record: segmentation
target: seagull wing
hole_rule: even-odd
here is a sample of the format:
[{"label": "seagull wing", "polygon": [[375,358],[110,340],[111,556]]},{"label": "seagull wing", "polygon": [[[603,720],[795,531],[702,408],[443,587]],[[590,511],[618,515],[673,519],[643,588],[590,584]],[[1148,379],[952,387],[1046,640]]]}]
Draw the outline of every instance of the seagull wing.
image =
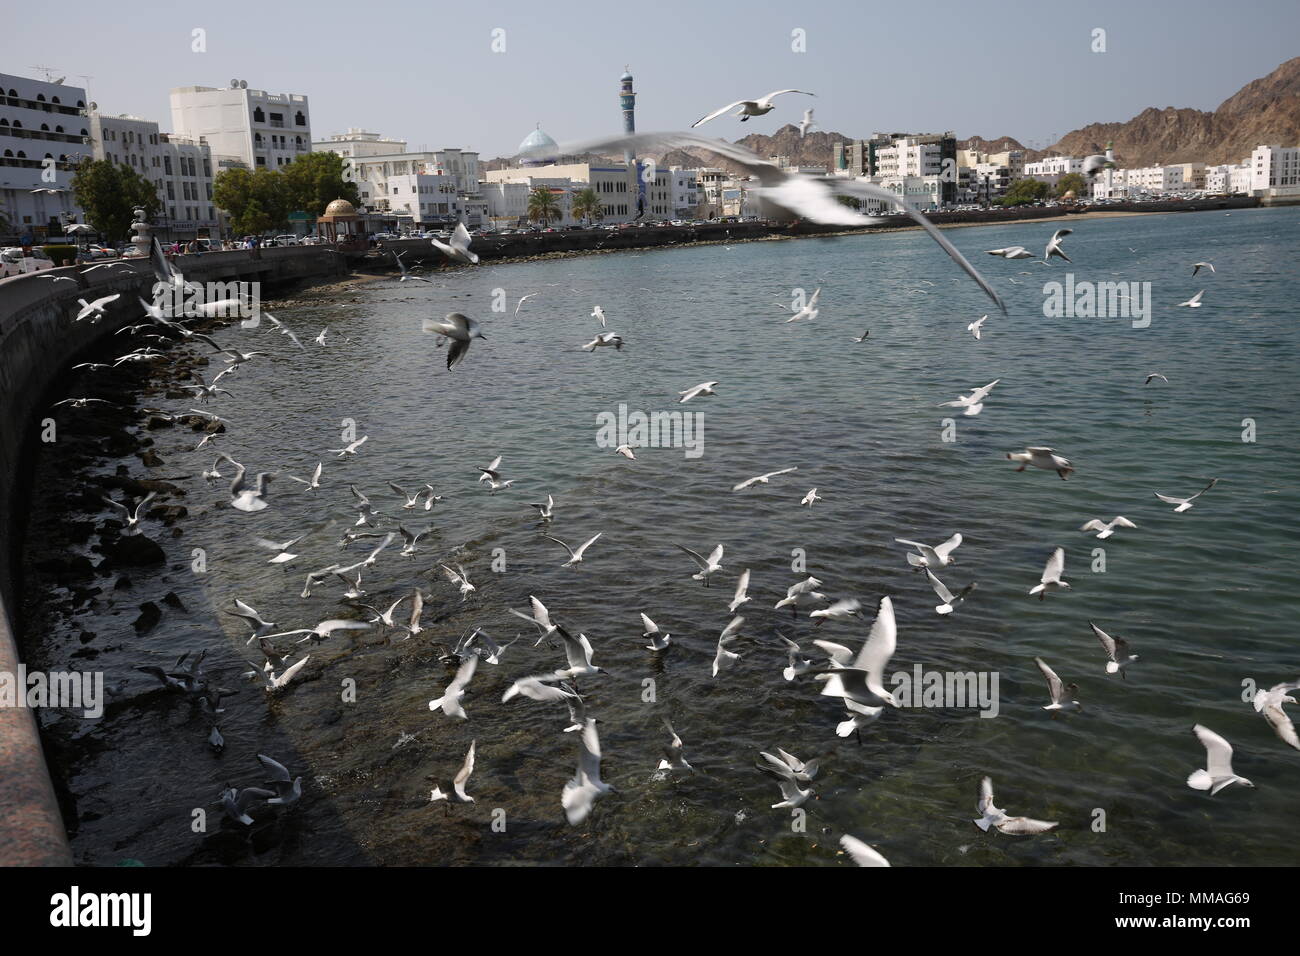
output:
[{"label": "seagull wing", "polygon": [[1110,658],[1114,660],[1116,656],[1116,640],[1113,638],[1090,621],[1090,626]]},{"label": "seagull wing", "polygon": [[841,846],[845,852],[854,862],[863,867],[890,867],[889,862],[878,852],[862,841],[845,833],[840,839]]},{"label": "seagull wing", "polygon": [[581,558],[584,553],[598,538],[602,536],[603,532],[595,535],[580,546],[574,554],[574,558]]},{"label": "seagull wing", "polygon": [[257,758],[266,770],[271,776],[271,781],[278,783],[292,783],[292,777],[286,767],[272,758],[264,754],[258,753]]},{"label": "seagull wing", "polygon": [[954,601],[954,596],[944,584],[926,567],[925,572],[930,583],[935,592],[945,604],[950,604]]},{"label": "seagull wing", "polygon": [[935,546],[933,550],[940,558],[944,559],[963,542],[963,538],[960,533],[956,533],[946,541],[939,545]]},{"label": "seagull wing", "polygon": [[692,128],[697,127],[709,121],[725,114],[734,108],[741,106],[749,101],[742,100],[733,102],[706,115],[692,124]]},{"label": "seagull wing", "polygon": [[465,789],[467,782],[473,771],[475,765],[476,741],[472,740],[471,744],[461,768],[453,780],[453,786],[458,795],[463,799],[468,799]]},{"label": "seagull wing", "polygon": [[1231,759],[1233,751],[1232,747],[1224,738],[1203,725],[1197,724],[1193,729],[1197,737],[1205,747],[1207,752],[1207,770],[1211,778],[1215,778],[1232,775]]},{"label": "seagull wing", "polygon": [[895,617],[890,597],[884,595],[879,602],[877,615],[866,642],[858,653],[854,663],[855,667],[868,673],[868,687],[881,686],[886,667],[896,648],[897,631]]},{"label": "seagull wing", "polygon": [[1059,581],[1063,572],[1064,560],[1064,549],[1058,547],[1049,558],[1047,562],[1042,576],[1040,580],[1044,583],[1051,581]]},{"label": "seagull wing", "polygon": [[678,544],[674,545],[689,555],[702,570],[706,570],[708,566],[708,561],[701,555],[695,551]]},{"label": "seagull wing", "polygon": [[1040,658],[1035,657],[1035,662],[1046,680],[1051,698],[1053,703],[1060,703],[1063,695],[1063,683],[1053,669]]}]

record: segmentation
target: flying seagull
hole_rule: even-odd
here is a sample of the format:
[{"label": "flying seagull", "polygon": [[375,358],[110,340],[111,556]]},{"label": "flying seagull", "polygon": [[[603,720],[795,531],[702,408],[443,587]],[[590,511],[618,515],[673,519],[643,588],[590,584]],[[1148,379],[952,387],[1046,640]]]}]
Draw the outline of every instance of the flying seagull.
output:
[{"label": "flying seagull", "polygon": [[1092,519],[1080,526],[1080,531],[1098,531],[1097,538],[1104,540],[1113,535],[1116,528],[1121,527],[1136,529],[1137,525],[1123,516],[1117,516],[1109,522],[1105,522],[1097,518]]},{"label": "flying seagull", "polygon": [[700,384],[678,393],[681,397],[678,403],[685,403],[692,399],[702,395],[711,396],[715,395],[715,387],[720,383],[716,381],[708,381]]},{"label": "flying seagull", "polygon": [[1015,470],[1021,473],[1029,465],[1045,470],[1055,471],[1064,480],[1068,480],[1068,476],[1075,471],[1068,459],[1055,454],[1053,448],[1042,446],[1030,446],[1019,452],[1006,454],[1006,459],[1018,462],[1019,466]]},{"label": "flying seagull", "polygon": [[956,400],[940,403],[938,407],[946,407],[965,408],[964,416],[977,416],[982,410],[984,401],[1001,379],[980,387],[973,389],[969,396],[959,395]]},{"label": "flying seagull", "polygon": [[1111,674],[1119,673],[1124,678],[1124,669],[1133,661],[1138,660],[1138,655],[1128,653],[1129,642],[1121,637],[1113,637],[1102,630],[1094,622],[1089,621],[1090,626],[1106,653],[1108,660],[1106,667],[1106,673]]},{"label": "flying seagull", "polygon": [[1013,817],[1007,815],[1005,811],[995,806],[991,777],[985,776],[981,782],[980,796],[977,808],[982,817],[973,821],[982,831],[987,832],[991,826],[1003,834],[1012,835],[1030,835],[1049,831],[1058,826],[1057,822],[1040,821],[1021,816]]},{"label": "flying seagull", "polygon": [[1035,662],[1047,682],[1051,703],[1042,707],[1049,712],[1076,710],[1082,709],[1078,700],[1070,699],[1069,695],[1077,693],[1077,684],[1065,685],[1053,669],[1040,658],[1035,656]]},{"label": "flying seagull", "polygon": [[[825,682],[820,694],[841,698],[874,707],[887,703],[895,707],[901,706],[894,694],[884,687],[885,670],[896,648],[897,638],[896,621],[890,597],[885,595],[879,602],[877,614],[865,643],[853,659],[847,659],[847,649],[835,645],[833,659],[839,666],[829,672],[816,675],[814,679]],[[826,650],[828,642],[816,641],[814,643]]]},{"label": "flying seagull", "polygon": [[1009,260],[1034,258],[1034,255],[1022,246],[1013,246],[992,250],[988,250],[986,254],[1002,257]]},{"label": "flying seagull", "polygon": [[642,612],[641,615],[644,631],[642,636],[651,642],[645,648],[656,652],[666,650],[671,642],[671,636],[661,631],[655,622]]},{"label": "flying seagull", "polygon": [[443,336],[449,343],[447,365],[448,371],[463,360],[474,338],[485,339],[478,321],[458,312],[451,312],[441,320],[426,318],[423,323],[422,331]]},{"label": "flying seagull", "polygon": [[890,867],[888,860],[877,851],[864,842],[848,834],[843,834],[840,838],[840,844],[846,854],[860,867]]},{"label": "flying seagull", "polygon": [[1151,381],[1157,378],[1168,384],[1168,379],[1163,374],[1157,373],[1150,373],[1145,377],[1144,385],[1149,385]]},{"label": "flying seagull", "polygon": [[1213,795],[1236,782],[1254,789],[1253,781],[1234,774],[1231,763],[1233,748],[1224,738],[1201,724],[1195,724],[1193,731],[1206,750],[1206,768],[1194,771],[1187,779],[1187,786],[1197,790],[1209,790]]},{"label": "flying seagull", "polygon": [[976,586],[974,582],[968,585],[955,595],[926,567],[925,574],[935,592],[943,603],[935,607],[936,613],[943,615],[952,614],[955,604],[965,599]]},{"label": "flying seagull", "polygon": [[584,553],[596,540],[602,536],[603,532],[597,534],[589,539],[576,549],[572,548],[560,539],[548,534],[542,536],[560,544],[568,552],[570,556],[569,560],[564,563],[561,567],[568,567],[582,562]]},{"label": "flying seagull", "polygon": [[1045,250],[1044,257],[1044,261],[1047,261],[1054,257],[1059,257],[1068,262],[1072,261],[1064,253],[1061,249],[1061,240],[1066,236],[1072,233],[1072,229],[1060,229],[1055,232],[1048,243]]},{"label": "flying seagull", "polygon": [[1300,681],[1276,684],[1267,691],[1257,689],[1254,695],[1253,704],[1255,710],[1264,716],[1281,741],[1300,751],[1300,738],[1292,721],[1282,708],[1285,703],[1296,704],[1296,699],[1288,693],[1300,687]]},{"label": "flying seagull", "polygon": [[603,782],[600,777],[601,750],[594,718],[586,718],[579,734],[579,761],[574,777],[565,783],[561,797],[561,803],[568,821],[572,826],[582,823],[590,813],[596,798],[612,791],[613,787]]},{"label": "flying seagull", "polygon": [[1037,594],[1041,602],[1049,591],[1062,589],[1070,590],[1071,586],[1061,579],[1064,566],[1064,548],[1058,547],[1053,552],[1047,562],[1039,583],[1028,592],[1031,596]]},{"label": "flying seagull", "polygon": [[760,483],[767,484],[771,478],[781,475],[797,471],[797,466],[792,467],[771,472],[756,476],[743,481],[733,486],[732,491],[735,492],[743,490]]},{"label": "flying seagull", "polygon": [[126,526],[123,530],[123,535],[132,535],[141,533],[139,525],[144,515],[144,511],[156,496],[156,492],[151,492],[131,508],[106,496],[102,500],[120,513],[126,522]]},{"label": "flying seagull", "polygon": [[1157,498],[1167,503],[1178,505],[1174,510],[1177,514],[1191,509],[1194,501],[1217,484],[1219,478],[1213,478],[1205,488],[1188,498],[1180,498],[1162,495],[1158,493],[1154,493]]},{"label": "flying seagull", "polygon": [[477,655],[468,655],[460,665],[454,678],[449,684],[441,697],[429,701],[428,706],[430,711],[442,710],[445,715],[462,719],[468,719],[461,703],[466,687],[474,675],[479,659]]},{"label": "flying seagull", "polygon": [[461,767],[446,792],[436,785],[432,790],[430,796],[430,801],[453,801],[463,803],[473,803],[475,799],[466,793],[466,785],[475,765],[476,741],[472,740],[468,751]]},{"label": "flying seagull", "polygon": [[745,603],[749,602],[748,589],[750,578],[750,569],[745,569],[739,576],[733,598],[728,607],[728,612],[734,614],[737,608]]},{"label": "flying seagull", "polygon": [[78,303],[81,307],[74,321],[79,321],[93,315],[96,321],[104,317],[105,313],[105,307],[120,298],[122,294],[118,293],[100,298],[88,303],[84,298],[79,298]]},{"label": "flying seagull", "polygon": [[1180,307],[1199,308],[1202,304],[1201,300],[1204,294],[1204,290],[1200,290],[1192,297],[1188,300],[1176,304]]},{"label": "flying seagull", "polygon": [[664,757],[657,766],[657,770],[676,770],[693,771],[693,768],[683,755],[683,744],[681,739],[674,729],[670,720],[663,718],[663,725],[669,735],[669,742],[663,747]]},{"label": "flying seagull", "polygon": [[1201,269],[1206,268],[1213,274],[1216,270],[1212,263],[1206,262],[1196,262],[1194,265],[1193,277],[1197,275]]},{"label": "flying seagull", "polygon": [[931,547],[922,543],[906,539],[895,539],[896,543],[901,543],[916,548],[919,554],[908,553],[906,557],[910,565],[919,568],[935,568],[944,567],[956,561],[951,554],[964,540],[960,533],[955,533],[949,539],[938,545]]},{"label": "flying seagull", "polygon": [[752,116],[760,116],[772,111],[775,107],[773,101],[775,97],[789,93],[799,93],[803,95],[815,96],[815,94],[795,89],[784,89],[771,92],[760,98],[752,100],[742,100],[731,103],[708,114],[691,125],[693,129],[734,109],[739,108],[734,115],[740,118],[742,122],[746,121]]},{"label": "flying seagull", "polygon": [[981,337],[982,325],[986,322],[989,316],[986,314],[979,319],[971,323],[966,327],[978,341]]},{"label": "flying seagull", "polygon": [[466,264],[477,264],[480,256],[470,251],[471,238],[464,223],[459,222],[450,238],[449,244],[444,244],[434,237],[430,240],[432,245],[453,261]]},{"label": "flying seagull", "polygon": [[799,125],[800,134],[801,138],[806,137],[807,132],[817,127],[814,118],[814,110],[810,108],[804,111],[804,116]]},{"label": "flying seagull", "polygon": [[712,573],[723,569],[720,563],[725,547],[719,543],[707,558],[693,550],[677,544],[678,548],[689,555],[699,567],[700,571],[693,575],[693,579],[700,580],[705,587],[709,586],[709,578]]},{"label": "flying seagull", "polygon": [[597,318],[602,326],[603,327],[607,327],[607,317],[601,305],[595,305],[591,313],[591,317]]},{"label": "flying seagull", "polygon": [[715,656],[712,663],[711,676],[716,678],[721,671],[732,665],[740,658],[739,654],[728,649],[726,645],[734,641],[739,634],[744,624],[745,619],[741,616],[735,616],[720,633],[715,650]]}]

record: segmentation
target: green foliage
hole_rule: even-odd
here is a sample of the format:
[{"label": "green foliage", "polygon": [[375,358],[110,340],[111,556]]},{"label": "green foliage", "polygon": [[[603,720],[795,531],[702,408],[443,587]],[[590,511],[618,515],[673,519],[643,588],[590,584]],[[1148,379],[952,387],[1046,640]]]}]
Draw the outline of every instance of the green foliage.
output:
[{"label": "green foliage", "polygon": [[77,246],[66,244],[56,244],[42,246],[44,251],[56,265],[61,266],[73,264],[79,251]]},{"label": "green foliage", "polygon": [[603,218],[603,205],[597,192],[591,186],[574,193],[571,208],[571,214],[576,219],[598,220]]},{"label": "green foliage", "polygon": [[285,177],[279,172],[266,169],[251,170],[237,167],[220,171],[214,182],[214,202],[229,215],[232,230],[238,235],[259,235],[275,229],[287,228],[289,214],[293,209]]},{"label": "green foliage", "polygon": [[1073,190],[1077,198],[1083,198],[1089,194],[1088,186],[1084,177],[1078,173],[1067,173],[1059,179],[1056,188],[1056,195],[1060,197]]},{"label": "green foliage", "polygon": [[84,210],[87,223],[109,241],[127,238],[134,218],[133,210],[138,207],[144,208],[148,217],[153,217],[163,208],[152,183],[127,166],[104,160],[95,160],[88,157],[78,164],[71,185],[77,204]]},{"label": "green foliage", "polygon": [[344,158],[334,152],[315,152],[301,155],[281,171],[285,182],[289,211],[303,210],[314,216],[322,215],[326,206],[335,199],[342,198],[357,206],[361,203],[357,185],[344,177]]},{"label": "green foliage", "polygon": [[552,220],[559,220],[563,218],[563,211],[558,201],[547,187],[536,187],[529,195],[527,210],[527,215],[530,220],[540,221],[547,226]]},{"label": "green foliage", "polygon": [[1047,198],[1050,193],[1050,188],[1047,183],[1031,178],[1014,181],[1000,201],[1003,206],[1014,206],[1032,203]]}]

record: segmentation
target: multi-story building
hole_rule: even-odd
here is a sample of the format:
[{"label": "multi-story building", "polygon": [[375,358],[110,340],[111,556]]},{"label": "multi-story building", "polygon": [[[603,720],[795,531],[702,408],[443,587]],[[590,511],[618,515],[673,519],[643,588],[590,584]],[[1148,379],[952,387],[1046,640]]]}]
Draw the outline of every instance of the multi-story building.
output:
[{"label": "multi-story building", "polygon": [[1083,168],[1083,159],[1067,156],[1051,156],[1036,162],[1025,163],[1023,169],[1024,177],[1035,179],[1055,187],[1062,176],[1072,173],[1082,174]]},{"label": "multi-story building", "polygon": [[833,147],[831,164],[837,175],[846,174],[856,178],[873,177],[895,180],[910,177],[939,177],[941,201],[946,203],[956,201],[958,183],[956,138],[951,131],[940,134],[876,133],[869,139],[851,141],[847,144],[837,144]]},{"label": "multi-story building", "polygon": [[1248,161],[1251,171],[1250,191],[1300,185],[1300,147],[1284,147],[1277,145],[1260,145],[1253,150]]},{"label": "multi-story building", "polygon": [[174,88],[170,94],[172,126],[178,136],[198,142],[206,142],[215,156],[236,158],[251,169],[283,167],[312,149],[308,96],[298,94],[273,94],[241,84],[225,89],[197,86]]},{"label": "multi-story building", "polygon": [[673,210],[675,218],[692,218],[700,201],[698,176],[699,170],[673,166],[670,170],[672,182],[672,202]]},{"label": "multi-story building", "polygon": [[[89,153],[90,126],[84,88],[0,73],[0,218],[9,224],[7,230],[0,223],[0,233],[15,239],[38,241],[62,235],[66,225],[81,216],[69,187],[76,162]],[[37,189],[57,192],[32,192]]]},{"label": "multi-story building", "polygon": [[356,158],[381,155],[399,155],[406,152],[408,142],[384,138],[381,134],[367,131],[360,128],[349,128],[344,134],[333,134],[326,140],[312,142],[313,151],[327,151],[334,152],[345,158]]},{"label": "multi-story building", "polygon": [[[559,163],[539,166],[520,166],[488,171],[486,175],[487,188],[500,183],[523,183],[532,187],[543,186],[559,188],[594,189],[602,203],[603,221],[610,223],[631,222],[637,217],[638,184],[636,169],[620,163],[598,166],[587,163]],[[670,207],[672,200],[667,171],[656,171],[654,185],[647,184],[647,215],[660,218],[671,213]],[[651,213],[651,205],[667,210],[660,213]],[[649,198],[653,192],[656,196],[652,204]]]},{"label": "multi-story building", "polygon": [[453,224],[464,219],[464,209],[454,178],[444,174],[416,173],[389,177],[386,182],[388,193],[371,204],[377,211],[410,216],[417,227],[438,227]]}]

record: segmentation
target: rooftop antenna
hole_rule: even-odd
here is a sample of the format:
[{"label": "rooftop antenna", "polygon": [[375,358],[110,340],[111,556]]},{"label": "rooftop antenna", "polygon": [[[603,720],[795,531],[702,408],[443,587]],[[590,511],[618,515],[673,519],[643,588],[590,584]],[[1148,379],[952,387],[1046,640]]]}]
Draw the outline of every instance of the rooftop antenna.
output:
[{"label": "rooftop antenna", "polygon": [[39,65],[28,67],[41,72],[45,75],[45,82],[51,82],[54,75],[55,68]]}]

